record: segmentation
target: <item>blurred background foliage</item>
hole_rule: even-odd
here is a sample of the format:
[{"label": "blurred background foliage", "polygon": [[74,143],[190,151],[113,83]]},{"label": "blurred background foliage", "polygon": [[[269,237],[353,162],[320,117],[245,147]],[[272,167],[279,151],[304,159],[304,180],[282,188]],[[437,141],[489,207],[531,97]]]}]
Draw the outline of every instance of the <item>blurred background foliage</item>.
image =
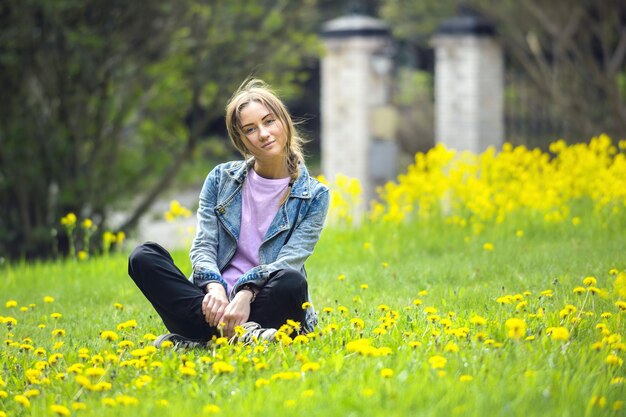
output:
[{"label": "blurred background foliage", "polygon": [[[277,87],[310,138],[309,154],[314,162],[319,154],[319,58],[323,52],[319,34],[323,22],[347,13],[362,13],[381,17],[391,26],[396,46],[394,102],[402,119],[396,136],[406,161],[434,144],[433,55],[429,42],[438,25],[455,14],[460,4],[478,11],[493,22],[504,48],[507,66],[506,107],[507,141],[541,147],[562,136],[571,141],[585,140],[603,131],[616,138],[626,137],[626,112],[625,107],[626,5],[618,0],[555,0],[543,3],[537,0],[382,0],[378,1],[332,0],[157,0],[142,3],[116,0],[3,0],[0,4],[0,239],[0,257],[49,256],[53,247],[67,248],[62,235],[55,235],[61,217],[70,212],[93,219],[100,233],[109,227],[130,231],[164,190],[189,180],[197,184],[215,163],[235,156],[226,138],[222,114],[228,97],[246,76],[254,74]],[[123,209],[127,217],[111,227],[111,212]]]}]

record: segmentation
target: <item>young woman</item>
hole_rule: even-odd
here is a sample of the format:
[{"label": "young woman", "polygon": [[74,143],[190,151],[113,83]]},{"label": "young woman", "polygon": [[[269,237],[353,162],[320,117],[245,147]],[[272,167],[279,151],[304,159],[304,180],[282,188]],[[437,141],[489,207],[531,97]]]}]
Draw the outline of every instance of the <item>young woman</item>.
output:
[{"label": "young woman", "polygon": [[204,344],[216,335],[234,336],[236,326],[242,325],[246,332],[237,339],[245,342],[256,339],[272,340],[278,328],[289,319],[299,322],[303,332],[311,331],[317,322],[313,308],[303,309],[303,304],[309,300],[304,262],[313,252],[323,227],[329,203],[328,188],[309,175],[302,154],[302,141],[285,106],[275,93],[261,80],[251,79],[244,82],[229,100],[226,109],[226,121],[229,137],[244,159],[218,165],[209,174],[200,193],[197,232],[190,251],[193,273],[189,280],[175,265],[169,253],[157,243],[147,242],[137,247],[129,257],[129,274],[160,316],[170,333],[159,337],[155,343],[158,347],[165,339],[182,346]]}]

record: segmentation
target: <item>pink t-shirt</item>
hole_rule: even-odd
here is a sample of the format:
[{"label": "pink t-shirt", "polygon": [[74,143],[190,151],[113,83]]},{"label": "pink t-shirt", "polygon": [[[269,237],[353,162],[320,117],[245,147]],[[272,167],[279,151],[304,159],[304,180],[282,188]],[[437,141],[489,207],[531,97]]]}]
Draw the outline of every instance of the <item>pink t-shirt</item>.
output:
[{"label": "pink t-shirt", "polygon": [[222,272],[222,276],[227,283],[229,294],[237,280],[245,273],[260,264],[259,249],[265,235],[280,206],[280,202],[290,182],[290,178],[268,179],[260,176],[251,168],[243,185],[242,196],[242,212],[239,238],[235,255]]}]

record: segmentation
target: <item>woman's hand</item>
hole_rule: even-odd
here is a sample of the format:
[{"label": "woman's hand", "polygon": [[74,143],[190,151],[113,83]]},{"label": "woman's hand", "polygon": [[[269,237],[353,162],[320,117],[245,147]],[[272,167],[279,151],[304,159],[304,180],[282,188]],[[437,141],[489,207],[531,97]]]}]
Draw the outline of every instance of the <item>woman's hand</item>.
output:
[{"label": "woman's hand", "polygon": [[249,291],[243,290],[238,292],[228,306],[225,308],[224,313],[220,321],[224,322],[225,324],[223,331],[225,336],[230,338],[235,334],[234,329],[236,326],[241,325],[247,321],[250,315],[250,303],[253,294]]},{"label": "woman's hand", "polygon": [[224,288],[220,283],[212,282],[207,285],[207,292],[202,302],[202,312],[205,317],[206,322],[213,327],[217,327],[223,315],[225,310],[229,304],[229,301]]}]

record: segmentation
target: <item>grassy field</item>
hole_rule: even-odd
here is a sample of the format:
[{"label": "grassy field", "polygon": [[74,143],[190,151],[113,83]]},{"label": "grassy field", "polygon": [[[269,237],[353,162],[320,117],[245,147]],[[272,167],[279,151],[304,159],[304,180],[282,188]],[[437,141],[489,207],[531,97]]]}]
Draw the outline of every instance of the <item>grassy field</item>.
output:
[{"label": "grassy field", "polygon": [[[232,345],[224,338],[216,339],[209,348],[184,351],[152,347],[149,342],[166,329],[126,274],[126,255],[132,248],[117,248],[106,256],[88,256],[88,245],[78,246],[76,260],[0,265],[0,361],[0,417],[61,415],[92,416],[208,415],[243,416],[616,416],[625,414],[626,290],[626,139],[615,144],[604,134],[585,144],[568,145],[561,139],[550,146],[550,154],[505,144],[499,152],[490,149],[479,155],[457,154],[438,145],[426,154],[419,154],[398,181],[385,186],[362,227],[347,227],[360,196],[359,184],[342,176],[332,186],[331,221],[307,266],[310,290],[321,320],[315,332],[270,344]],[[69,213],[60,221],[79,244],[94,231],[92,222]],[[191,270],[186,253],[174,253],[178,265],[186,274]]]},{"label": "grassy field", "polygon": [[[546,416],[623,415],[626,396],[624,359],[625,315],[617,292],[626,266],[626,237],[623,223],[583,219],[580,224],[535,222],[521,216],[472,234],[465,228],[436,221],[399,226],[376,224],[354,229],[328,228],[307,266],[312,296],[321,321],[315,335],[275,344],[242,346],[216,343],[208,350],[145,349],[151,337],[166,330],[127,275],[125,252],[78,261],[4,265],[0,272],[0,319],[5,322],[0,329],[4,342],[0,348],[0,416],[75,415],[79,416],[148,415],[357,416],[423,415],[428,416]],[[186,252],[173,254],[183,272],[191,270]]]}]

